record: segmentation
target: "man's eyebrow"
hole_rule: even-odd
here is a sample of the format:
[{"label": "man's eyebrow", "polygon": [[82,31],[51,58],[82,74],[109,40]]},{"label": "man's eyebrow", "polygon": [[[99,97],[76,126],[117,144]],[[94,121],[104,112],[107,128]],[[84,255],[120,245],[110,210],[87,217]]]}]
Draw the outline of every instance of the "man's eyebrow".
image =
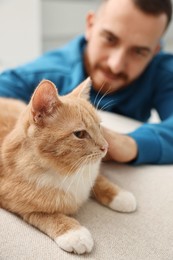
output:
[{"label": "man's eyebrow", "polygon": [[151,53],[151,49],[149,47],[143,46],[135,46],[132,48],[137,49],[144,52]]},{"label": "man's eyebrow", "polygon": [[[145,46],[135,46],[132,48],[137,49],[144,52],[149,53],[151,53],[151,49],[149,47]],[[114,38],[115,39],[119,40],[119,37],[110,31],[106,29],[103,29],[101,33],[104,34],[106,34]]]},{"label": "man's eyebrow", "polygon": [[110,31],[106,29],[103,29],[101,33],[103,34],[107,34],[115,38],[116,39],[118,39],[118,36],[117,36]]}]

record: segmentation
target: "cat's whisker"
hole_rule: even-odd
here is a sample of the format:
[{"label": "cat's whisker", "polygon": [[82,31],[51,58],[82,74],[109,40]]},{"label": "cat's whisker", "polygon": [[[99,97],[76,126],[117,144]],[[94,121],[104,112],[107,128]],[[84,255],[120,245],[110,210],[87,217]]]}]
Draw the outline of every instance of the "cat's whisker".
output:
[{"label": "cat's whisker", "polygon": [[111,100],[109,101],[100,108],[100,110],[104,111],[106,109],[111,106],[112,106],[112,105],[114,102],[114,100]]},{"label": "cat's whisker", "polygon": [[67,167],[68,169],[68,164],[67,164],[63,167],[61,167],[61,171],[67,172],[65,173],[71,172],[71,169],[73,169],[75,166],[78,162],[78,160],[74,165],[74,167],[73,166],[72,164],[72,168],[71,166],[70,170],[66,171]]},{"label": "cat's whisker", "polygon": [[77,166],[77,169],[79,164],[80,166],[81,161],[82,163],[83,158],[81,158],[76,162],[74,163],[70,169],[66,174],[66,175],[61,184],[59,189],[62,189],[62,187],[66,180],[70,178],[68,177],[72,176],[70,174],[75,167]]},{"label": "cat's whisker", "polygon": [[[84,176],[83,171],[84,173],[85,167],[85,165],[88,165],[89,169],[89,173],[88,171],[89,175],[88,178],[90,179],[88,179],[90,182],[90,189],[93,189],[93,182],[91,178],[91,169],[90,171],[91,166],[91,162],[90,162],[93,156],[92,154],[88,156],[87,156],[85,160],[83,161],[83,165],[81,166],[79,170],[80,172],[78,173],[81,173],[77,175],[79,175],[76,191],[77,193],[78,187],[81,179],[82,177],[84,187],[85,187]],[[77,198],[77,194],[76,193],[76,197],[75,199]]]},{"label": "cat's whisker", "polygon": [[68,192],[70,188],[76,180],[78,176],[79,172],[80,173],[81,168],[80,166],[78,170],[75,174],[75,176],[73,176],[72,180],[69,185],[65,192],[65,197],[66,197]]},{"label": "cat's whisker", "polygon": [[85,165],[85,161],[87,164],[87,159],[85,159],[83,167],[82,165],[79,175],[78,182],[76,188],[76,194],[75,198],[77,198],[78,194],[77,193],[79,185],[81,182],[80,181],[82,177],[83,183],[85,186],[83,174],[85,167],[84,165]]},{"label": "cat's whisker", "polygon": [[89,163],[89,177],[91,189],[92,193],[93,191],[94,196],[96,196],[93,186],[93,184],[91,176],[91,172],[90,167],[91,169],[91,163]]},{"label": "cat's whisker", "polygon": [[97,110],[99,106],[101,101],[102,101],[105,96],[106,98],[106,94],[107,96],[111,88],[111,86],[109,86],[108,90],[104,93],[100,99],[97,104],[96,108]]},{"label": "cat's whisker", "polygon": [[[79,169],[74,177],[73,177],[71,182],[65,192],[65,195],[64,196],[66,197],[71,187],[76,181],[77,180],[79,180],[78,176],[79,177],[80,176],[81,168],[79,168]],[[76,196],[74,196],[75,201],[76,200]],[[77,189],[76,190],[77,192]]]},{"label": "cat's whisker", "polygon": [[[70,188],[76,180],[77,177],[80,171],[80,167],[81,168],[80,166],[77,172],[76,172],[68,186],[68,187],[65,191],[63,187],[63,186],[65,183],[65,181],[68,181],[70,179],[71,175],[70,176],[68,172],[68,174],[63,180],[59,188],[61,191],[61,188],[64,192],[64,197],[65,199]],[[79,161],[74,164],[76,165],[78,163],[79,166],[81,162],[82,161],[80,157],[80,160],[77,160]]]},{"label": "cat's whisker", "polygon": [[93,183],[92,185],[91,175],[90,177],[91,172],[90,167],[91,169],[91,164],[92,163],[88,162],[89,170],[89,178],[91,186],[92,189]]},{"label": "cat's whisker", "polygon": [[78,181],[76,185],[76,196],[74,196],[74,198],[77,205],[77,196],[78,198],[79,194],[77,194],[79,184],[82,183],[80,181],[81,177],[83,180],[83,171],[85,166],[86,158],[83,162],[83,163],[79,169],[76,175],[76,177],[78,177],[77,181],[78,179]]},{"label": "cat's whisker", "polygon": [[[82,176],[83,186],[85,186],[85,183],[83,175]],[[87,162],[88,164],[87,157],[85,161],[87,165]]]},{"label": "cat's whisker", "polygon": [[[63,187],[63,186],[65,183],[65,182],[69,180],[70,176],[69,174],[76,165],[76,164],[79,165],[80,165],[80,164],[82,160],[82,158],[81,158],[75,163],[74,163],[70,170],[64,178],[61,183],[59,187],[59,190],[64,190]],[[67,192],[69,191],[63,191],[65,192],[64,195],[64,199],[67,195]],[[72,181],[69,185],[70,187],[73,182],[73,180],[72,178]],[[63,203],[66,203],[67,201],[68,200],[64,200]],[[59,200],[58,204],[61,204],[61,201]],[[69,186],[68,188],[70,188]]]},{"label": "cat's whisker", "polygon": [[98,90],[100,91],[98,91],[93,103],[95,107],[96,106],[97,107],[96,105],[97,99],[99,95],[100,94],[102,89],[103,89],[105,82],[103,82],[100,89]]}]

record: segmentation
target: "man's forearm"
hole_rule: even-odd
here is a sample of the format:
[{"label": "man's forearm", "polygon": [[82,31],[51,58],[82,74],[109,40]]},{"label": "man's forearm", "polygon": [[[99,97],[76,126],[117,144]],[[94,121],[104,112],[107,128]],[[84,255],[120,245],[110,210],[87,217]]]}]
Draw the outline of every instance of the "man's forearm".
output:
[{"label": "man's forearm", "polygon": [[112,160],[123,163],[132,161],[133,160],[137,157],[138,149],[135,140],[127,135],[120,134],[108,129],[104,127],[103,128],[103,134],[105,138],[109,145],[108,153],[106,157],[104,158],[107,160]]}]

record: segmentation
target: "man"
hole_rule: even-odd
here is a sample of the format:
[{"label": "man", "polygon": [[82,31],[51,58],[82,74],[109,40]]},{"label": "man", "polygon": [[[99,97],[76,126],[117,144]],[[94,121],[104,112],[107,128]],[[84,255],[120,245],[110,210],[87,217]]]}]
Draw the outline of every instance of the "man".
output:
[{"label": "man", "polygon": [[[47,53],[35,61],[18,68],[6,71],[0,75],[0,95],[3,96],[17,98],[28,102],[34,89],[43,78],[53,81],[58,88],[59,93],[63,95],[69,92],[74,88],[90,74],[93,84],[91,91],[91,102],[100,108],[104,108],[109,111],[121,114],[145,122],[142,126],[135,131],[127,135],[123,135],[111,131],[105,128],[103,129],[105,137],[109,144],[109,151],[108,158],[120,162],[129,162],[137,164],[146,163],[160,164],[173,163],[173,55],[160,52],[160,41],[171,19],[172,13],[172,9],[171,0],[123,0],[119,1],[113,0],[105,0],[101,4],[96,13],[89,13],[87,17],[85,37],[81,36],[62,48]],[[148,119],[153,108],[157,110],[161,118],[162,122],[158,124],[149,124],[145,123]]]}]

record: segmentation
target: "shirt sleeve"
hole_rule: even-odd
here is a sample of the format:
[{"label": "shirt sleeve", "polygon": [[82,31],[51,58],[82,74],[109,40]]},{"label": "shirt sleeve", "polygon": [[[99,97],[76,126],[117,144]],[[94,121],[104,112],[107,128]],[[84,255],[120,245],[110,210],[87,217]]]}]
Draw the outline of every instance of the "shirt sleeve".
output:
[{"label": "shirt sleeve", "polygon": [[3,71],[0,75],[0,96],[3,97],[13,98],[22,100],[27,103],[28,103],[31,97],[34,90],[40,82],[40,81],[44,79],[48,79],[54,82],[55,84],[60,81],[60,76],[66,72],[59,64],[61,65],[59,52],[53,53],[49,52],[45,54],[32,61],[15,68],[10,69]]},{"label": "shirt sleeve", "polygon": [[153,102],[152,106],[158,113],[160,117],[161,122],[153,124],[149,123],[144,124],[133,132],[129,134],[136,142],[138,146],[138,155],[136,159],[133,163],[136,164],[150,163],[153,164],[173,164],[173,55],[165,55],[158,67],[154,76],[153,85],[154,83],[152,102]]},{"label": "shirt sleeve", "polygon": [[133,132],[128,134],[136,141],[136,142],[138,146],[138,154],[137,158],[132,162],[135,164],[141,164],[145,163],[154,164],[172,164],[173,162],[173,116],[172,116],[168,118],[168,119],[156,124],[145,124],[143,125]]},{"label": "shirt sleeve", "polygon": [[[29,99],[31,95],[32,91],[28,84],[27,79],[20,69],[12,69],[4,71],[0,75],[0,96],[3,97],[13,98],[22,100],[26,102],[28,102]],[[34,84],[35,83],[31,84],[34,85]]]}]

